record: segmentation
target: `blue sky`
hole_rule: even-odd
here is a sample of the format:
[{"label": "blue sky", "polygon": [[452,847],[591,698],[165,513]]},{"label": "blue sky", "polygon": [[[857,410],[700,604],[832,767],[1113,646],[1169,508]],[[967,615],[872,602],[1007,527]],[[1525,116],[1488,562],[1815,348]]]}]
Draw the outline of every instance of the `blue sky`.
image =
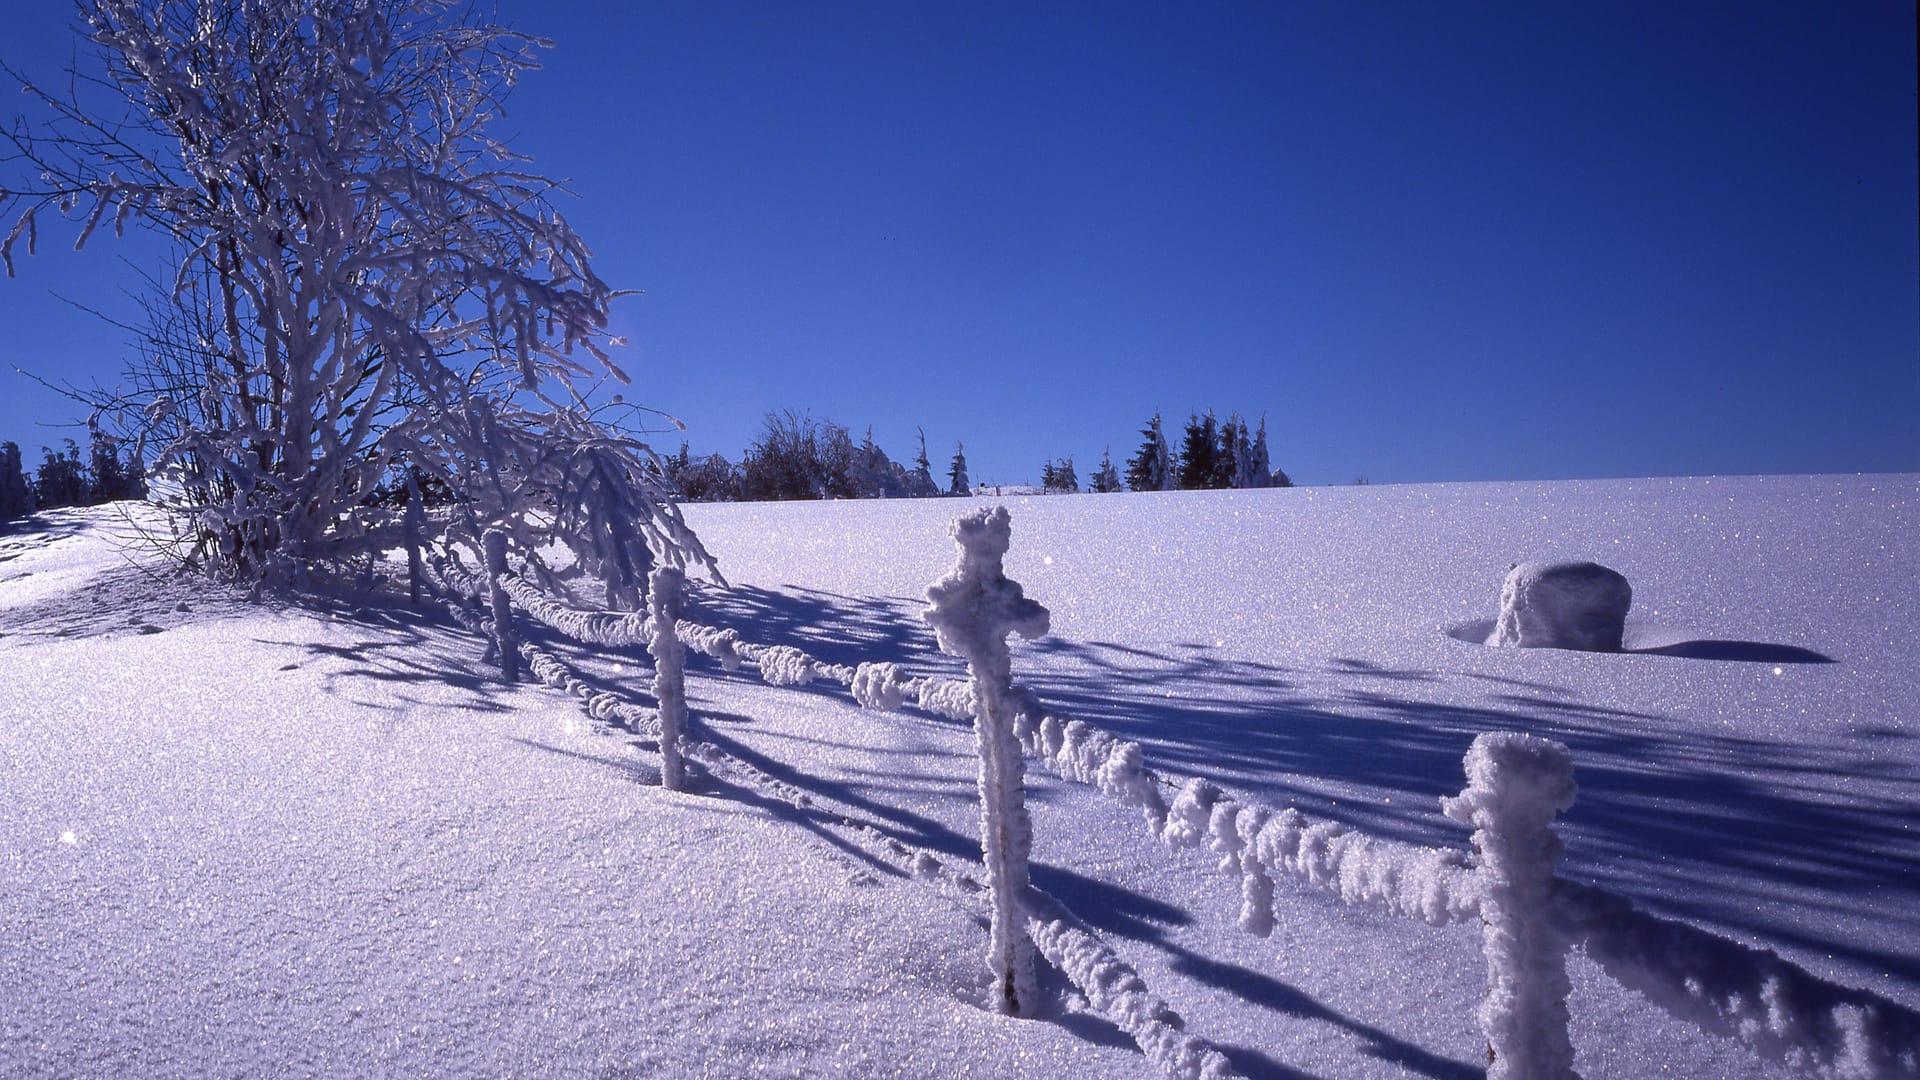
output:
[{"label": "blue sky", "polygon": [[[769,409],[799,408],[873,434],[898,459],[922,426],[938,463],[963,439],[975,480],[1034,481],[1045,459],[1073,454],[1084,478],[1107,446],[1122,460],[1156,409],[1174,425],[1199,408],[1266,416],[1275,462],[1305,483],[1920,469],[1920,268],[1913,7],[1901,4],[737,4],[500,0],[501,19],[557,43],[499,123],[545,172],[572,177],[579,199],[564,206],[613,284],[646,290],[616,310],[635,398],[681,417],[693,449],[737,456]],[[71,256],[69,230],[43,225],[41,253],[0,284],[0,434],[36,451],[71,409],[10,372],[15,363],[48,377],[112,381],[123,362],[122,334],[51,297],[55,291],[124,313],[122,257],[152,261],[155,244],[100,241]],[[64,3],[12,4],[0,56],[44,77],[66,56]]]}]

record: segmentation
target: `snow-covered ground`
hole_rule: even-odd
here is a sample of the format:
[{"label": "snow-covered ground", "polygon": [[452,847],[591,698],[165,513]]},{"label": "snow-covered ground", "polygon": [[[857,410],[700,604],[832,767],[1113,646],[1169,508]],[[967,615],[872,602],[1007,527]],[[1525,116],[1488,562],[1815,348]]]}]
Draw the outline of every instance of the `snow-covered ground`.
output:
[{"label": "snow-covered ground", "polygon": [[[390,600],[263,604],[161,577],[113,540],[129,530],[111,509],[48,515],[41,529],[0,538],[0,1076],[484,1075],[1140,1077],[1154,1075],[1132,1043],[1045,976],[1054,1004],[1036,1020],[988,1012],[981,911],[872,857],[844,828],[862,822],[955,861],[978,851],[972,732],[950,719],[863,710],[829,686],[779,690],[696,657],[688,665],[695,734],[807,794],[805,812],[725,776],[698,777],[684,795],[658,787],[658,756],[549,689],[494,681],[475,638],[433,611]],[[1920,1009],[1920,676],[1920,481],[1886,475],[1490,484],[1007,499],[1015,536],[1006,571],[1053,612],[1050,637],[1014,644],[1014,672],[1053,708],[1142,742],[1150,766],[1397,839],[1465,847],[1465,830],[1439,814],[1476,732],[1530,730],[1571,746],[1581,794],[1562,822],[1566,875],[1787,958],[1817,974]],[[1473,1014],[1485,980],[1477,927],[1430,928],[1281,880],[1271,938],[1238,930],[1239,884],[1202,851],[1167,852],[1129,809],[1031,768],[1035,881],[1096,929],[1186,1021],[1248,1077],[1478,1076],[1486,1059]],[[946,524],[968,501],[688,507],[735,588],[695,591],[692,612],[759,642],[801,645],[824,661],[886,660],[957,675],[919,618],[925,587],[954,563]],[[1580,1072],[1592,1077],[1791,1075],[1663,1014],[1575,954],[1571,1013]],[[1635,590],[1624,655],[1484,648],[1510,564],[1587,558],[1624,572]],[[646,701],[644,662],[573,651],[584,668]]]}]

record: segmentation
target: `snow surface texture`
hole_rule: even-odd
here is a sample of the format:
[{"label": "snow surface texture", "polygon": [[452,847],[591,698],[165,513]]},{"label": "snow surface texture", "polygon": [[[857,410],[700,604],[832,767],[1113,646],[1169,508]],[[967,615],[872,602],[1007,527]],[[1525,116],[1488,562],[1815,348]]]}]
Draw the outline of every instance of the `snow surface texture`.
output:
[{"label": "snow surface texture", "polygon": [[[536,686],[504,687],[473,667],[473,639],[411,629],[372,612],[227,612],[207,597],[167,594],[77,533],[0,550],[0,650],[14,654],[0,732],[9,796],[0,802],[6,969],[24,991],[0,996],[0,1057],[25,1075],[468,1074],[1151,1076],[1129,1039],[1071,1007],[1036,1023],[995,1020],[976,972],[983,934],[945,899],[788,819],[746,809],[724,786],[696,799],[660,791],[653,757]],[[1014,648],[1014,671],[1047,702],[1138,742],[1162,769],[1211,776],[1232,792],[1405,843],[1466,847],[1434,802],[1461,789],[1461,757],[1481,730],[1533,730],[1572,746],[1583,796],[1557,827],[1569,844],[1562,872],[1909,1005],[1919,1003],[1911,817],[1920,762],[1901,703],[1916,697],[1915,483],[1882,477],[1483,485],[1036,499],[1013,508],[1021,539],[1006,567],[1053,610],[1054,637]],[[1238,928],[1244,878],[1215,878],[1218,799],[1183,874],[1139,835],[1140,808],[1033,773],[1034,875],[1247,1076],[1468,1076],[1486,1063],[1473,1011],[1486,988],[1477,926],[1431,927],[1335,902],[1275,875],[1271,938]],[[851,665],[897,661],[924,692],[956,685],[907,599],[951,563],[948,502],[688,509],[745,589],[693,595],[694,614]],[[976,820],[970,729],[722,675],[710,664],[689,671],[690,705],[727,750],[767,761],[808,801],[885,834],[964,852]],[[1586,555],[1604,547],[1640,592],[1623,655],[1469,648],[1437,632],[1487,615],[1486,579],[1519,556]],[[1575,1063],[1586,1077],[1794,1075],[1665,1015],[1575,950],[1570,962]],[[1782,1002],[1698,1001],[1754,1027],[1790,1017]],[[618,659],[581,655],[595,683],[619,683]],[[700,913],[658,930],[633,919],[659,910]],[[1267,824],[1243,804],[1234,831],[1258,839]],[[149,693],[162,669],[182,685],[173,701]]]},{"label": "snow surface texture", "polygon": [[1620,652],[1633,593],[1627,579],[1616,571],[1592,562],[1520,563],[1507,574],[1500,596],[1500,611],[1490,645],[1532,648],[1557,648],[1599,652]]},{"label": "snow surface texture", "polygon": [[[1048,717],[1031,691],[1000,691],[1021,710],[1014,729],[1024,744],[1062,775],[1147,808],[1149,825],[1173,847],[1197,845],[1204,821],[1225,871],[1238,867],[1246,877],[1243,893],[1271,900],[1267,871],[1289,873],[1337,891],[1347,901],[1371,903],[1436,924],[1478,914],[1489,916],[1487,948],[1491,994],[1480,1010],[1498,1073],[1569,1076],[1562,922],[1585,920],[1595,955],[1617,957],[1645,951],[1646,942],[1691,944],[1687,955],[1714,963],[1625,966],[1627,981],[1678,1015],[1733,1035],[1761,1052],[1826,1075],[1867,1076],[1912,1065],[1920,1018],[1889,1003],[1821,981],[1775,959],[1686,926],[1634,913],[1629,900],[1551,880],[1551,859],[1512,859],[1513,852],[1539,848],[1558,858],[1558,841],[1542,829],[1560,799],[1571,799],[1571,780],[1564,747],[1518,735],[1482,735],[1468,756],[1469,790],[1442,805],[1463,822],[1487,824],[1475,846],[1501,853],[1468,876],[1454,854],[1381,841],[1332,822],[1309,824],[1293,809],[1276,817],[1255,804],[1247,809],[1261,829],[1274,822],[1283,840],[1266,844],[1236,839],[1239,806],[1204,779],[1190,781],[1170,811],[1153,795],[1153,774],[1141,768],[1139,748],[1079,721]],[[954,580],[985,568],[1000,590],[1016,597],[1018,587],[999,578],[1006,532],[1004,512],[983,512],[955,525],[956,534],[980,544],[990,562],[976,567],[964,544],[961,568],[933,590],[962,618],[985,608]],[[868,708],[870,684],[883,672],[896,681],[893,665],[825,665],[794,649],[795,660],[849,686]],[[1157,1034],[1115,1017],[1150,1056],[1185,1076],[1191,1059],[1164,1059]],[[1727,1024],[1728,1007],[1700,1009],[1700,1003],[1767,1002],[1759,1020]],[[1513,842],[1529,817],[1537,819],[1539,842]],[[1242,908],[1241,926],[1262,934],[1260,913]],[[1549,898],[1570,905],[1549,913]],[[1009,971],[1014,961],[1003,957],[995,968]],[[1090,768],[1088,750],[1106,764]],[[1498,790],[1503,775],[1515,789]]]}]

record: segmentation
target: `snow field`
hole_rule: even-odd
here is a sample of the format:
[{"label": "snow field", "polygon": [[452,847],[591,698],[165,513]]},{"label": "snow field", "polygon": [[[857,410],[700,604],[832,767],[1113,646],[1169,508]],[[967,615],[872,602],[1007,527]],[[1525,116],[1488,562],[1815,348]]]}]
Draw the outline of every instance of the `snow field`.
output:
[{"label": "snow field", "polygon": [[[1895,698],[1912,680],[1896,661],[1913,638],[1910,482],[1883,498],[1885,479],[1767,478],[1742,482],[1492,486],[1321,493],[1327,500],[1153,497],[1046,499],[1016,510],[1010,574],[1055,610],[1056,637],[1016,646],[1013,669],[1048,701],[1142,743],[1150,761],[1403,840],[1463,846],[1464,833],[1439,815],[1436,797],[1462,789],[1461,756],[1476,732],[1524,725],[1572,745],[1582,799],[1567,816],[1568,873],[1786,954],[1816,971],[1912,1001],[1909,883],[1897,871],[1914,849],[1898,818],[1912,809],[1913,756]],[[1217,872],[1221,851],[1165,853],[1140,830],[1139,812],[1035,772],[1029,804],[1035,824],[1033,880],[1093,926],[1172,1008],[1247,1075],[1473,1075],[1483,1052],[1471,1016],[1486,983],[1471,927],[1431,928],[1340,905],[1285,878],[1274,879],[1276,923],[1264,941],[1239,929],[1244,881]],[[1765,590],[1711,587],[1727,560],[1684,535],[1668,544],[1673,577],[1697,573],[1722,616],[1655,596],[1641,584],[1661,559],[1623,568],[1665,623],[1629,627],[1629,648],[1653,635],[1818,647],[1837,664],[1718,663],[1664,656],[1504,658],[1451,640],[1439,629],[1492,610],[1491,589],[1459,586],[1444,564],[1508,562],[1571,544],[1600,518],[1631,540],[1635,523],[1702,514],[1702,487],[1726,491],[1767,537],[1753,558],[1773,565]],[[954,672],[933,653],[895,564],[919,558],[918,504],[697,508],[695,523],[744,589],[695,599],[763,640],[796,641],[853,675],[862,659],[903,661],[884,684]],[[693,714],[726,752],[793,786],[818,808],[946,852],[978,851],[969,730],[942,718],[876,714],[800,690],[747,683],[707,665],[689,672]],[[1572,1041],[1583,1076],[1786,1075],[1663,1015],[1573,954]],[[1197,552],[1206,538],[1225,538],[1213,591],[1197,591],[1171,629],[1143,618],[1192,566],[1165,551]],[[1070,1034],[1143,1072],[1126,1040],[1070,1010],[997,1036],[1024,1042],[1033,1026]],[[939,986],[977,1012],[984,1006],[981,929],[971,927]],[[1339,585],[1346,609],[1310,615],[1264,597],[1314,595],[1343,562],[1363,556],[1379,566]],[[800,858],[852,857],[811,826],[774,814],[772,832],[794,831]],[[866,867],[860,889],[888,886],[951,920],[940,894]],[[815,1075],[832,1056],[817,1037],[770,1067],[778,1075]],[[423,664],[409,641],[393,649],[420,669],[473,670],[472,642]],[[1046,1075],[989,1049],[977,1075]],[[699,1076],[694,1064],[647,1057],[643,1072]],[[1313,572],[1275,583],[1259,571],[1289,559]],[[1456,534],[1503,550],[1490,559],[1448,546]],[[1410,506],[1439,510],[1440,526],[1405,526]],[[865,537],[886,538],[887,560],[862,558]],[[1535,524],[1515,506],[1549,505],[1552,520]],[[884,508],[887,528],[847,526]],[[1110,565],[1077,564],[1075,552],[1103,552]],[[157,646],[177,631],[116,641]],[[608,677],[609,657],[575,656]],[[1200,840],[1217,839],[1211,808]],[[1102,589],[1103,574],[1137,586]],[[0,650],[20,647],[9,623]],[[925,548],[950,563],[950,543]]]}]

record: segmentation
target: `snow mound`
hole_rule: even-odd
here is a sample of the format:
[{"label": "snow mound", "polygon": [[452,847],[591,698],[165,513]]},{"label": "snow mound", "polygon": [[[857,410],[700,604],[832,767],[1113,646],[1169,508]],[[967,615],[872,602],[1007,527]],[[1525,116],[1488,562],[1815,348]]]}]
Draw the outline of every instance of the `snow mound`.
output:
[{"label": "snow mound", "polygon": [[1500,613],[1488,645],[1529,648],[1557,648],[1596,652],[1621,652],[1627,614],[1634,594],[1627,580],[1621,573],[1593,562],[1520,563],[1511,569],[1503,584]]}]

